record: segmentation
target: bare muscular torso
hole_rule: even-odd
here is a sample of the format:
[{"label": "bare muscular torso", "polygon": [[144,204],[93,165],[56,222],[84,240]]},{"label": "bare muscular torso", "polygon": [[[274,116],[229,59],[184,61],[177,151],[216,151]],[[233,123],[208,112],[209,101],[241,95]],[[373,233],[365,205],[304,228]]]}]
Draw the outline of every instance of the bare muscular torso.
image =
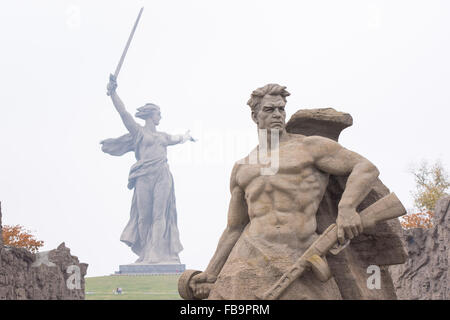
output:
[{"label": "bare muscular torso", "polygon": [[314,166],[313,159],[306,147],[302,142],[304,136],[288,134],[288,139],[280,143],[279,160],[279,168],[277,173],[273,175],[260,175],[261,164],[241,164],[236,173],[236,183],[244,190],[250,222],[246,233],[255,241],[287,246],[297,251],[303,251],[317,238],[316,229],[316,212],[327,186],[329,175],[321,171]]}]

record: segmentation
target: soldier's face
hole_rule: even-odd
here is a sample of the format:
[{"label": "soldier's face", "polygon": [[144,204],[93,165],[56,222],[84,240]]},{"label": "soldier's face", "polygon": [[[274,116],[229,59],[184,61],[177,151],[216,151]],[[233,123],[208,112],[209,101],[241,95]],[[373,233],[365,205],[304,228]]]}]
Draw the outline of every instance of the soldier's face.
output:
[{"label": "soldier's face", "polygon": [[257,124],[259,129],[266,129],[268,130],[273,129],[284,130],[285,126],[285,120],[286,116],[285,109],[285,102],[280,95],[275,96],[269,95],[265,95],[261,101],[261,105],[259,111],[252,113],[252,118]]}]

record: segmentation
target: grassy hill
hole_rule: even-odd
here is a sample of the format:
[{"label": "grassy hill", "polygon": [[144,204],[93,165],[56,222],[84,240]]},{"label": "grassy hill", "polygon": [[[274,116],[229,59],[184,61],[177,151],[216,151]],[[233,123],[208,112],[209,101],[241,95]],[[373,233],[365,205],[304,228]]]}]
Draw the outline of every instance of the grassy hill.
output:
[{"label": "grassy hill", "polygon": [[[178,293],[177,284],[179,275],[170,275],[122,276],[116,276],[91,277],[85,278],[85,284],[86,300],[177,300],[181,299]],[[117,287],[122,288],[122,294],[115,294],[114,292]]]}]

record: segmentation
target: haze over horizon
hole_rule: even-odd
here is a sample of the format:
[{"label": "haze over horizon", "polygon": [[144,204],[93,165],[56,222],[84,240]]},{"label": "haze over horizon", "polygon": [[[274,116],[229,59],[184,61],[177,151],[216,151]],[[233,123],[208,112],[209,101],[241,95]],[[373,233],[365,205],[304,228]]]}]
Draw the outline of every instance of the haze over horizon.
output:
[{"label": "haze over horizon", "polygon": [[173,134],[184,133],[188,128],[198,142],[169,147],[169,164],[174,178],[180,236],[184,249],[179,256],[187,268],[203,270],[212,256],[225,225],[229,198],[229,180],[232,166],[257,144],[257,132],[246,103],[253,90],[268,83],[284,84],[291,94],[287,101],[287,119],[300,108],[330,107],[352,114],[354,125],[341,133],[340,144],[372,161],[381,170],[380,178],[400,199],[407,208],[413,208],[411,192],[415,181],[408,169],[426,159],[431,162],[440,159],[445,168],[450,169],[448,122],[450,115],[450,3],[446,1],[283,1],[230,1],[218,3],[204,0],[131,1],[24,0],[3,3],[0,10],[3,47],[1,54],[0,171],[0,195],[4,224],[20,224],[31,230],[45,245],[41,250],[52,250],[64,241],[81,262],[89,263],[88,276],[108,275],[118,270],[119,265],[133,262],[138,258],[118,239],[128,220],[132,193],[127,187],[128,172],[135,159],[131,153],[121,157],[112,157],[102,152],[99,143],[102,139],[121,136],[126,130],[106,93],[107,78],[115,69],[139,9],[145,8],[118,79],[118,92],[130,112],[150,101],[161,106],[162,119],[158,130]]}]

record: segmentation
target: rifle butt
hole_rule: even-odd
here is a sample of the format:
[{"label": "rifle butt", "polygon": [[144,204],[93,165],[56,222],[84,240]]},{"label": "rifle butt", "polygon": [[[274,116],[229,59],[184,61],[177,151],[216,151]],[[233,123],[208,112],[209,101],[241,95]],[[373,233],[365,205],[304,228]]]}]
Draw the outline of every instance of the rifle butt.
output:
[{"label": "rifle butt", "polygon": [[384,197],[365,209],[360,213],[362,223],[364,228],[373,226],[379,222],[399,217],[406,214],[406,210],[400,201],[394,193],[390,193],[390,194]]}]

